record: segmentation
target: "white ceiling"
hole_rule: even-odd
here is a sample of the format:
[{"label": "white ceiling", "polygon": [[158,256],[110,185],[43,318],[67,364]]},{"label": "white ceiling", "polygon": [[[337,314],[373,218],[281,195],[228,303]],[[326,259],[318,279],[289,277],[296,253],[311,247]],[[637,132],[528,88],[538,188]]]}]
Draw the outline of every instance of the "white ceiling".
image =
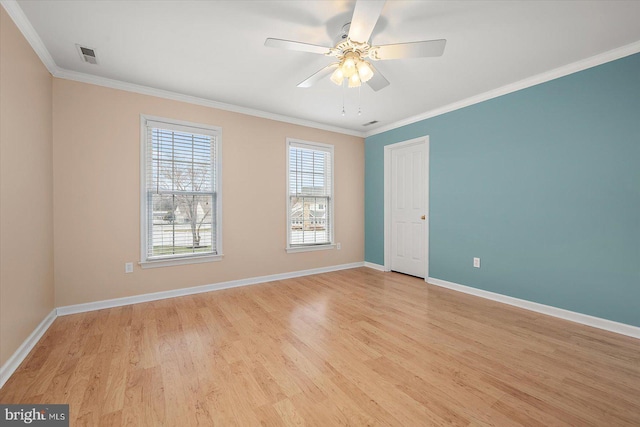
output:
[{"label": "white ceiling", "polygon": [[[326,79],[310,89],[296,88],[297,84],[333,60],[322,55],[269,48],[263,46],[266,37],[287,39],[332,47],[341,27],[350,20],[355,1],[80,1],[36,0],[17,3],[46,48],[58,68],[173,92],[343,129],[352,133],[375,132],[460,101],[614,49],[640,41],[640,1],[387,1],[371,39],[373,45],[446,38],[447,44],[443,57],[375,62],[375,66],[392,84],[376,93],[366,85],[360,90],[362,115],[357,116],[359,89],[344,90],[347,115],[341,116],[343,90]],[[82,63],[75,46],[76,42],[95,49],[100,63],[96,66]],[[378,119],[378,124],[368,127],[361,124]]]}]

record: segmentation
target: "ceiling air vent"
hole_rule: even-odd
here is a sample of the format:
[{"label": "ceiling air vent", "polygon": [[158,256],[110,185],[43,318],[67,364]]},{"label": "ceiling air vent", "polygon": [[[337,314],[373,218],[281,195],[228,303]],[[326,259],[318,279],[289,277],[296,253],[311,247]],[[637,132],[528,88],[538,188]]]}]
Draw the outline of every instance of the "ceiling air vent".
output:
[{"label": "ceiling air vent", "polygon": [[375,120],[371,121],[362,125],[363,126],[369,126],[375,124],[379,122],[378,120]]},{"label": "ceiling air vent", "polygon": [[94,49],[83,46],[76,44],[77,49],[83,62],[84,62],[96,65],[98,62],[95,51]]}]

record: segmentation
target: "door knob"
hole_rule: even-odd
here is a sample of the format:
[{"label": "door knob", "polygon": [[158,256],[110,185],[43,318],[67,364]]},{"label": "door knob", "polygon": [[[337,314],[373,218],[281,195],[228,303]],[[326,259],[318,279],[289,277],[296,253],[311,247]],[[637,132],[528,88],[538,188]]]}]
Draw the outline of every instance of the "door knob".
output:
[{"label": "door knob", "polygon": [[421,220],[425,220],[426,219],[426,215],[422,215],[421,218]]}]

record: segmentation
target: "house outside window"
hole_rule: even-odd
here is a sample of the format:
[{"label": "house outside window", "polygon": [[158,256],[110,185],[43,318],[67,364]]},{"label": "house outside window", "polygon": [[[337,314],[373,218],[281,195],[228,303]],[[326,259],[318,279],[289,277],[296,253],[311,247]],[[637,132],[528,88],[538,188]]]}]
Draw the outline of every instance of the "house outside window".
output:
[{"label": "house outside window", "polygon": [[221,174],[221,129],[216,127],[147,116],[141,116],[141,264],[144,268],[221,260],[222,255],[220,178]]},{"label": "house outside window", "polygon": [[289,139],[287,143],[287,252],[296,252],[314,250],[330,249],[334,248],[333,181],[333,145]]}]

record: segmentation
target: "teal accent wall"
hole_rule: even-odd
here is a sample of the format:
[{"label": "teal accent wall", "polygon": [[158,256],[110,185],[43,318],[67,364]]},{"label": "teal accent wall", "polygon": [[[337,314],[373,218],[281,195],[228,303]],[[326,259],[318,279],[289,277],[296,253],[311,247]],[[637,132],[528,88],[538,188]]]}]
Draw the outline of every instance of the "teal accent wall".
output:
[{"label": "teal accent wall", "polygon": [[[365,260],[384,265],[383,170],[383,146],[425,135],[430,136],[430,219],[429,276],[435,278],[640,327],[640,53],[468,107],[369,137],[365,142]],[[481,269],[472,268],[472,257],[481,257]]]}]

